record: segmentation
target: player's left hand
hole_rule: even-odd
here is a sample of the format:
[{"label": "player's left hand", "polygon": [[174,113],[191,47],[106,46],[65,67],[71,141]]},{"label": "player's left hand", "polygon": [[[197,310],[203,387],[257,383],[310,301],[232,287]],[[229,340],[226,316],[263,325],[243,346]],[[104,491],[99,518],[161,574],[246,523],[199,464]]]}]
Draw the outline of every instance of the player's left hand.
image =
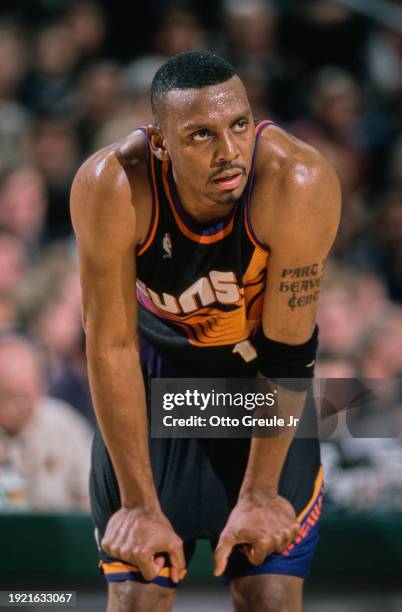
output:
[{"label": "player's left hand", "polygon": [[250,496],[239,498],[238,502],[232,511],[225,527],[221,534],[220,538],[214,553],[215,566],[214,575],[219,576],[225,571],[228,558],[234,546],[239,545],[251,563],[255,565],[261,564],[267,556],[275,552],[279,553],[286,549],[298,532],[300,525],[296,520],[295,512],[291,504],[284,498],[279,495],[270,495],[264,496],[260,494],[257,499]]}]

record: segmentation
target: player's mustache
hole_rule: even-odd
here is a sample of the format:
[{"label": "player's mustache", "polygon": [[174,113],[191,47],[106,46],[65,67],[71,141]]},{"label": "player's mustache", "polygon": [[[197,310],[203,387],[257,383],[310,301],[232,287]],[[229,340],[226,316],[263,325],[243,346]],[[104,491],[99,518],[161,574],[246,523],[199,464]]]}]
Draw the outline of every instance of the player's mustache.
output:
[{"label": "player's mustache", "polygon": [[228,165],[222,166],[218,169],[210,176],[209,180],[214,180],[214,179],[219,177],[223,174],[228,172],[239,171],[243,174],[246,174],[246,170],[245,167],[238,165],[226,164]]}]

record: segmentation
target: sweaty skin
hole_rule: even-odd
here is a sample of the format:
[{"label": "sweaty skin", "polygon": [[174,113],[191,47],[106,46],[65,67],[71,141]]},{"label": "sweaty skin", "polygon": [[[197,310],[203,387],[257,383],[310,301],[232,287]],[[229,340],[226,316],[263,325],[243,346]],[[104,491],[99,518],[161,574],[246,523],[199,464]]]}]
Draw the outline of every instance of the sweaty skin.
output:
[{"label": "sweaty skin", "polygon": [[[134,247],[146,237],[151,217],[151,197],[148,181],[143,133],[136,131],[118,143],[101,150],[86,161],[76,175],[71,192],[71,212],[78,245],[83,296],[83,314],[91,391],[101,431],[113,463],[121,494],[122,508],[111,517],[102,544],[105,552],[138,566],[146,579],[155,578],[164,559],[156,553],[168,553],[172,566],[172,579],[177,582],[185,564],[182,543],[161,511],[152,477],[147,439],[146,399],[138,352]],[[289,344],[301,344],[308,340],[312,333],[319,296],[315,282],[335,237],[340,215],[340,190],[336,174],[320,153],[274,126],[265,128],[260,139],[256,164],[256,177],[251,214],[251,222],[258,239],[271,248],[263,313],[263,329],[268,338]],[[153,153],[161,160],[171,159],[174,177],[184,208],[200,224],[224,216],[236,204],[246,185],[255,140],[253,120],[244,87],[236,75],[225,83],[196,90],[174,91],[167,95],[164,114],[149,131]],[[241,544],[251,563],[258,564],[271,552],[283,550],[296,535],[298,527],[293,507],[277,493],[279,477],[292,436],[252,439],[248,464],[237,504],[230,515],[215,552],[215,574],[222,574],[233,546]],[[313,282],[314,290],[307,290],[308,285],[289,285],[289,280]],[[305,395],[299,394],[296,403],[302,407]],[[301,591],[297,584],[297,598]]]}]

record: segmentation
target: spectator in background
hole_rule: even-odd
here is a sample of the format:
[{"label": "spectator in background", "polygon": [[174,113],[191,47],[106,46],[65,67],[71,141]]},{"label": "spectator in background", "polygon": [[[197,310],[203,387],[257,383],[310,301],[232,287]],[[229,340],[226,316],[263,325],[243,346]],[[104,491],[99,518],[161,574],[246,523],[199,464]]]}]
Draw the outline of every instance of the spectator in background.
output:
[{"label": "spectator in background", "polygon": [[357,296],[356,283],[357,279],[352,272],[347,272],[336,268],[328,271],[327,276],[328,281],[325,285],[320,302],[317,320],[320,327],[320,351],[334,356],[338,358],[345,356],[352,357],[360,341],[364,321],[355,307]]},{"label": "spectator in background", "polygon": [[29,108],[33,113],[44,116],[58,114],[68,115],[72,112],[73,104],[72,96],[73,80],[78,60],[78,50],[71,31],[63,22],[56,22],[42,28],[37,35],[33,52],[34,62],[21,87],[20,97],[23,104]]},{"label": "spectator in background", "polygon": [[81,152],[84,156],[93,152],[93,140],[98,129],[118,114],[123,104],[127,104],[128,96],[127,85],[124,79],[119,65],[110,61],[98,63],[84,71],[81,75],[76,106],[78,110],[78,120],[77,124],[81,147]]},{"label": "spectator in background", "polygon": [[386,282],[390,298],[402,304],[402,183],[399,187],[391,188],[384,196],[380,214],[379,222],[376,228],[376,232],[378,239],[378,245],[377,260],[380,264],[378,271],[382,275]]},{"label": "spectator in background", "polygon": [[389,170],[388,180],[393,186],[402,188],[402,131],[393,148],[390,161]]},{"label": "spectator in background", "polygon": [[43,351],[45,359],[45,369],[44,376],[47,390],[51,395],[67,402],[75,408],[93,425],[95,421],[87,376],[84,343],[81,316],[81,305],[79,275],[76,260],[68,246],[56,243],[39,261],[19,295],[19,304],[25,329],[34,338]]},{"label": "spectator in background", "polygon": [[79,65],[82,66],[102,56],[103,54],[103,45],[106,34],[106,25],[103,13],[99,5],[94,2],[84,0],[80,0],[72,3],[68,9],[63,20],[64,24],[68,27],[75,48],[77,52]]},{"label": "spectator in background", "polygon": [[92,149],[97,150],[119,140],[140,125],[153,121],[149,100],[149,90],[152,79],[158,68],[172,55],[189,49],[202,48],[207,45],[206,34],[198,17],[190,10],[184,7],[178,8],[173,7],[167,9],[152,39],[152,47],[148,53],[136,58],[127,65],[121,73],[126,94],[110,118],[99,122],[98,128],[92,142]]},{"label": "spectator in background", "polygon": [[9,294],[3,293],[0,292],[0,334],[6,331],[16,330],[18,325],[18,318],[16,304],[15,302]]},{"label": "spectator in background", "polygon": [[7,296],[13,298],[24,281],[27,270],[27,255],[25,243],[19,235],[11,229],[0,226],[0,295]]},{"label": "spectator in background", "polygon": [[278,16],[272,2],[261,0],[253,0],[249,2],[242,2],[238,0],[225,0],[224,5],[225,39],[226,46],[225,55],[237,68],[240,76],[246,87],[252,110],[256,117],[280,118],[287,114],[292,96],[288,95],[289,83],[284,74],[284,67],[277,50]]},{"label": "spectator in background", "polygon": [[379,201],[376,211],[372,218],[372,222],[365,232],[360,230],[358,239],[349,245],[345,260],[352,264],[358,272],[370,270],[383,279],[389,298],[398,303],[402,303],[402,183],[400,184],[391,185]]},{"label": "spectator in background", "polygon": [[206,46],[205,32],[199,19],[192,10],[182,8],[173,8],[167,11],[158,29],[155,39],[154,47],[157,54],[166,58],[181,52],[188,50],[202,48]]},{"label": "spectator in background", "polygon": [[290,130],[296,136],[321,151],[336,169],[341,182],[343,197],[342,218],[333,254],[342,259],[347,256],[348,249],[352,247],[356,237],[367,229],[369,223],[370,215],[367,205],[366,193],[370,155],[370,149],[366,129],[362,93],[356,80],[349,74],[340,68],[328,66],[321,69],[316,76],[310,97],[310,116],[291,125]]},{"label": "spectator in background", "polygon": [[402,34],[398,32],[394,32],[384,28],[375,28],[370,34],[367,47],[367,57],[369,73],[372,83],[376,89],[377,95],[382,95],[383,100],[395,101],[402,90]]},{"label": "spectator in background", "polygon": [[357,367],[354,359],[341,356],[336,356],[329,354],[321,353],[317,365],[315,372],[318,379],[338,379],[355,378],[358,374]]},{"label": "spectator in background", "polygon": [[79,144],[76,129],[67,119],[55,118],[39,119],[32,123],[26,134],[24,150],[25,156],[41,175],[48,203],[46,210],[46,241],[52,241],[68,237],[72,232],[69,210],[69,192],[72,178],[80,159]]},{"label": "spectator in background", "polygon": [[356,368],[356,375],[361,375],[362,359],[364,352],[363,343],[372,330],[399,311],[388,299],[385,285],[380,278],[373,273],[363,272],[357,273],[352,270],[332,265],[327,273],[327,281],[323,292],[318,314],[318,320],[320,327],[320,352],[327,360],[352,360]]},{"label": "spectator in background", "polygon": [[366,177],[366,145],[363,127],[363,106],[362,95],[358,84],[347,72],[336,67],[326,66],[317,73],[310,100],[311,115],[309,120],[299,122],[292,126],[291,130],[296,136],[318,148],[331,162],[338,172],[344,192],[349,199],[362,188]]},{"label": "spectator in background", "polygon": [[[302,78],[307,76],[322,66],[328,64],[335,65],[352,71],[357,76],[362,77],[364,68],[364,50],[367,38],[367,21],[357,13],[332,0],[292,0],[293,10],[287,15],[282,26],[282,41],[281,54],[299,73]],[[279,7],[283,2],[278,1]]]},{"label": "spectator in background", "polygon": [[127,100],[121,104],[118,111],[112,118],[101,125],[94,136],[93,143],[93,149],[98,150],[119,140],[141,125],[152,122],[153,118],[149,98],[149,91],[153,76],[163,62],[162,56],[159,56],[150,54],[139,58],[132,62],[123,70],[122,75],[127,87]]},{"label": "spectator in background", "polygon": [[14,506],[29,507],[38,510],[86,510],[88,506],[88,485],[91,432],[84,420],[68,404],[43,395],[43,381],[39,357],[32,345],[24,338],[10,335],[0,339],[0,502],[6,509]]},{"label": "spectator in background", "polygon": [[226,0],[224,4],[227,52],[229,59],[235,63],[240,69],[244,66],[256,65],[268,67],[274,65],[277,59],[276,50],[276,36],[277,16],[272,3],[262,0],[252,0],[246,3],[239,0]]},{"label": "spectator in background", "polygon": [[19,325],[19,321],[17,303],[17,295],[27,276],[29,268],[28,262],[27,249],[25,244],[21,237],[12,230],[4,227],[0,225],[0,334],[5,331],[16,330]]},{"label": "spectator in background", "polygon": [[17,89],[26,69],[27,59],[27,48],[20,30],[15,24],[3,22],[0,26],[0,171],[3,171],[20,160],[20,142],[23,132],[26,127],[29,114],[17,100]]},{"label": "spectator in background", "polygon": [[402,377],[402,316],[400,311],[395,311],[384,320],[379,321],[377,325],[365,337],[360,348],[361,356],[361,364],[360,375],[365,378],[381,378],[385,379]]},{"label": "spectator in background", "polygon": [[45,192],[45,186],[42,176],[34,167],[26,165],[20,165],[11,169],[3,177],[0,183],[0,224],[12,231],[23,240],[31,257],[35,257],[43,243],[45,236],[45,222],[48,204]]}]

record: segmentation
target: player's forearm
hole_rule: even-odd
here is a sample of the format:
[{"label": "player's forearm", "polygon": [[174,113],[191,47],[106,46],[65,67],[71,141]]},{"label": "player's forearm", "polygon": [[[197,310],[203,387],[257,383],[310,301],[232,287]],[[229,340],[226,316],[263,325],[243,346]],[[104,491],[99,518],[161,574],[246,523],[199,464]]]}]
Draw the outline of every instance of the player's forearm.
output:
[{"label": "player's forearm", "polygon": [[[304,407],[307,392],[296,392],[278,387],[277,399],[280,415],[285,421],[285,428],[280,428],[276,437],[254,437],[251,442],[247,466],[240,491],[239,497],[249,496],[254,497],[261,495],[277,494],[281,472],[290,446],[296,432],[298,423]],[[292,421],[294,425],[289,425]]]},{"label": "player's forearm", "polygon": [[121,497],[122,506],[128,507],[145,506],[143,505],[159,507],[159,505],[152,474],[149,454],[146,400],[142,373],[137,349],[134,343],[121,347],[102,347],[87,342],[88,369],[92,396],[99,425],[116,473]]}]

